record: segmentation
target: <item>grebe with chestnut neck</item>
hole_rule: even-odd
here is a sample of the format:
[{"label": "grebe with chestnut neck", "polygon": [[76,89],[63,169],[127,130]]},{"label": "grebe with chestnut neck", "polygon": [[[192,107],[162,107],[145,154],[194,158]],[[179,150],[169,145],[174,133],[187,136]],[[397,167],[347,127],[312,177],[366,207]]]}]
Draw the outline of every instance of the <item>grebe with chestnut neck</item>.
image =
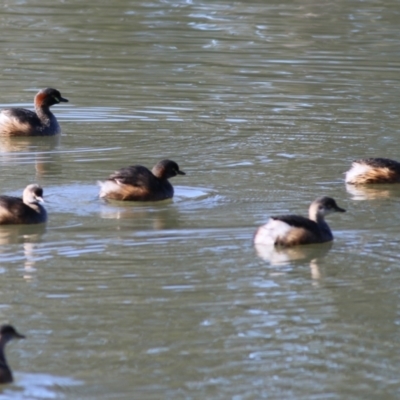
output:
[{"label": "grebe with chestnut neck", "polygon": [[109,176],[107,180],[102,182],[98,182],[100,188],[100,198],[115,200],[130,201],[158,201],[172,198],[174,194],[174,189],[168,179],[180,175],[185,175],[176,162],[167,159],[158,162],[151,170],[141,165],[135,165],[119,169]]},{"label": "grebe with chestnut neck", "polygon": [[35,111],[22,108],[7,108],[0,111],[0,136],[49,136],[61,133],[61,128],[54,114],[50,111],[50,107],[61,102],[68,102],[67,98],[63,98],[58,90],[51,88],[47,88],[39,91],[34,98],[34,103]]}]

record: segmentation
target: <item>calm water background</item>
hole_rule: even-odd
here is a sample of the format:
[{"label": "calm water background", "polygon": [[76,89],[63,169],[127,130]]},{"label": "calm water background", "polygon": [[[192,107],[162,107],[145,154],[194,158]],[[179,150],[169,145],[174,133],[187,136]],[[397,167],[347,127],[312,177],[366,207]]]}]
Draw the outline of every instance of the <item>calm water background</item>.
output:
[{"label": "calm water background", "polygon": [[[0,391],[0,399],[303,399],[400,398],[400,320],[399,299],[400,187],[394,186],[357,190],[344,187],[343,174],[355,157],[382,156],[400,159],[399,111],[400,73],[400,8],[396,0],[338,1],[141,1],[15,0],[0,5],[1,68],[0,107],[15,105],[31,107],[34,94],[42,87],[56,87],[71,102],[53,107],[64,131],[60,139],[0,139],[1,193],[19,195],[28,183],[38,182],[44,186],[50,220],[46,227],[9,227],[0,229],[0,320],[12,322],[28,339],[8,346],[8,359],[15,372],[16,382]],[[319,195],[332,195],[348,213],[329,218],[336,238],[334,244],[268,254],[251,246],[254,229],[272,214],[291,212],[306,214],[309,203]],[[177,191],[173,201],[146,205],[107,204],[97,199],[97,182],[119,167],[139,163],[150,167],[166,156],[176,161],[188,175],[172,179]]]}]

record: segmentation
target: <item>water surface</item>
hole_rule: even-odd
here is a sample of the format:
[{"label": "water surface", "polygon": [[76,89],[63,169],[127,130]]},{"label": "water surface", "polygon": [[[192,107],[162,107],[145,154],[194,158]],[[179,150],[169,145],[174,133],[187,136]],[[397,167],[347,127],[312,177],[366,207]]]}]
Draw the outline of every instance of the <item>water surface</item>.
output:
[{"label": "water surface", "polygon": [[[2,194],[19,195],[29,182],[43,184],[50,220],[46,227],[10,227],[0,228],[1,320],[13,323],[28,339],[9,345],[8,359],[15,372],[15,383],[2,389],[0,399],[111,399],[238,399],[398,398],[400,380],[398,287],[400,279],[398,247],[399,239],[400,187],[357,189],[344,186],[343,175],[353,159],[368,156],[399,158],[398,104],[400,52],[399,9],[395,0],[354,2],[174,1],[134,1],[94,2],[34,0],[2,4],[0,27],[2,41],[0,106],[32,107],[32,99],[40,87],[56,87],[71,102],[52,107],[64,131],[60,138],[0,139]],[[333,196],[348,213],[329,218],[336,239],[334,244],[267,253],[251,245],[254,229],[271,215],[291,212],[306,214],[310,202],[319,195]],[[173,179],[177,194],[172,201],[144,204],[105,203],[99,200],[97,183],[118,168],[132,164],[152,166],[162,158],[174,159],[187,174]]]}]

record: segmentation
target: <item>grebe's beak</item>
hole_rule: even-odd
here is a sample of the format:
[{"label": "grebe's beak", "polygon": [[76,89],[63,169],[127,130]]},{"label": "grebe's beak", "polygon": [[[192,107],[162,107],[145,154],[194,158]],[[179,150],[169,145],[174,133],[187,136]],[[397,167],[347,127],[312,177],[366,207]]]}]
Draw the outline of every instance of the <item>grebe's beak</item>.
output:
[{"label": "grebe's beak", "polygon": [[346,210],[337,206],[336,207],[334,210],[336,212],[346,212]]},{"label": "grebe's beak", "polygon": [[69,102],[69,100],[65,98],[61,97],[57,99],[60,101],[58,102]]},{"label": "grebe's beak", "polygon": [[26,337],[26,336],[19,333],[20,332],[15,331],[15,333],[14,337],[18,339],[25,339]]},{"label": "grebe's beak", "polygon": [[186,173],[185,172],[181,170],[177,170],[176,173],[180,175],[186,175]]}]

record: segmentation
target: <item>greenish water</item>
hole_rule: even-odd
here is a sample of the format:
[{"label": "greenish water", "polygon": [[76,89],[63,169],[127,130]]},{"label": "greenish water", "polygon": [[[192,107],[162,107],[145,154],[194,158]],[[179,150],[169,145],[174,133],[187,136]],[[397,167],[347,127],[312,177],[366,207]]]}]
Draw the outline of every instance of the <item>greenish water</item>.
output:
[{"label": "greenish water", "polygon": [[[355,2],[173,1],[93,1],[13,1],[0,6],[0,32],[2,40],[0,106],[30,106],[39,87],[56,87],[71,102],[52,107],[64,131],[60,138],[0,139],[1,194],[20,195],[27,183],[39,182],[43,187],[50,220],[46,227],[9,227],[0,229],[0,320],[13,323],[28,339],[8,345],[7,354],[16,382],[1,389],[0,399],[312,399],[399,398],[399,244],[400,186],[357,190],[344,186],[343,175],[354,158],[380,156],[399,159],[399,93],[400,40],[398,3],[392,0]],[[271,215],[292,212],[306,215],[309,203],[319,195],[331,195],[348,213],[328,218],[336,239],[333,244],[268,254],[252,246],[254,229]],[[188,175],[174,178],[175,199],[157,204],[108,204],[98,200],[98,182],[120,167],[138,163],[150,167],[163,157],[175,160]]]}]

